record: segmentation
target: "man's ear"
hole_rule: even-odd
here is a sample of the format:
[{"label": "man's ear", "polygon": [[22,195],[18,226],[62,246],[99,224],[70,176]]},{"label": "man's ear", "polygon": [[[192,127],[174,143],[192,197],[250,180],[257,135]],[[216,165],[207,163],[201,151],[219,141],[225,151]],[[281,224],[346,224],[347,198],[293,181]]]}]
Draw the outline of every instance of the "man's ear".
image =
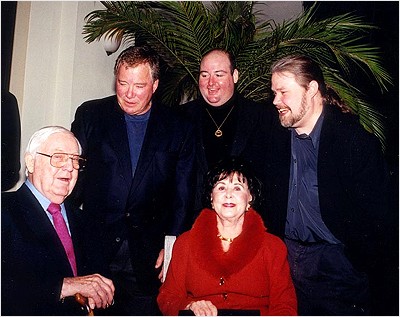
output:
[{"label": "man's ear", "polygon": [[234,69],[233,73],[233,77],[234,83],[238,83],[237,82],[239,78],[239,73],[237,69]]},{"label": "man's ear", "polygon": [[153,90],[152,88],[153,92],[153,93],[157,90],[159,83],[159,79],[158,79],[154,81],[153,84]]},{"label": "man's ear", "polygon": [[34,171],[34,162],[35,160],[32,154],[26,154],[24,160],[25,158],[25,161],[26,167],[29,173],[33,173]]},{"label": "man's ear", "polygon": [[319,83],[318,85],[317,81],[313,80],[308,84],[308,88],[307,93],[311,96],[309,97],[313,97],[317,94],[319,87]]}]

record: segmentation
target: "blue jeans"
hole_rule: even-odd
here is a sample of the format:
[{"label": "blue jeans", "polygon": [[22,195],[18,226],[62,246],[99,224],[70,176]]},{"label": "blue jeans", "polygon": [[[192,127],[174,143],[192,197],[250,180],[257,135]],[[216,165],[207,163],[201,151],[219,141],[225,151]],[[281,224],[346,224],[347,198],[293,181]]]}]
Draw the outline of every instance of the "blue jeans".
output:
[{"label": "blue jeans", "polygon": [[317,243],[306,243],[285,239],[288,250],[288,259],[294,284],[296,291],[298,302],[298,315],[329,315],[333,316],[346,315],[368,315],[370,311],[368,305],[370,301],[368,281],[366,274],[356,271],[343,252],[344,246],[339,244]]}]

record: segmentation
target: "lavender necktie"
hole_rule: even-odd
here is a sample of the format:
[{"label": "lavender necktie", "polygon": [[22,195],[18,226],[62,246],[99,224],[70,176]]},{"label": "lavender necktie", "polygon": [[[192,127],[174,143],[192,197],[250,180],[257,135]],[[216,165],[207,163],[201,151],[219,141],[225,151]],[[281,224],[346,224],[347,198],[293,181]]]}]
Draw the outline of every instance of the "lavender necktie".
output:
[{"label": "lavender necktie", "polygon": [[53,218],[54,226],[61,241],[63,245],[72,269],[74,276],[78,275],[77,274],[76,263],[73,245],[71,237],[69,234],[67,226],[61,213],[61,207],[59,204],[51,203],[47,209]]}]

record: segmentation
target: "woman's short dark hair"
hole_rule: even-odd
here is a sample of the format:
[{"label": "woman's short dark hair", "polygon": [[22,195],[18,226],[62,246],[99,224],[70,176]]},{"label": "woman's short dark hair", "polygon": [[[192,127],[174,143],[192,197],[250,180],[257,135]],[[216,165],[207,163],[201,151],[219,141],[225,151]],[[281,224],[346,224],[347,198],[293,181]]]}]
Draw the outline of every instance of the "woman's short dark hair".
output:
[{"label": "woman's short dark hair", "polygon": [[250,204],[255,210],[260,205],[262,197],[261,193],[262,189],[262,185],[258,178],[255,175],[249,163],[238,157],[229,157],[222,160],[209,169],[204,180],[203,199],[203,203],[206,208],[211,208],[211,193],[217,182],[236,173],[241,181],[246,182],[252,197]]}]

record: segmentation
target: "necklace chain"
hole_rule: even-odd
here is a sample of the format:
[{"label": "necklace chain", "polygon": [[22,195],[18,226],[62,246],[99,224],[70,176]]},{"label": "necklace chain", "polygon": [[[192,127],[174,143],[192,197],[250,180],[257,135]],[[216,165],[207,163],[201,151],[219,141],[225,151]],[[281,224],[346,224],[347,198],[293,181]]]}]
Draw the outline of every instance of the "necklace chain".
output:
[{"label": "necklace chain", "polygon": [[221,235],[222,234],[217,234],[217,236],[220,240],[225,241],[231,243],[233,242],[233,238],[226,238]]},{"label": "necklace chain", "polygon": [[215,125],[217,129],[214,134],[215,134],[215,136],[219,138],[220,137],[223,135],[221,128],[222,126],[225,122],[233,110],[233,109],[235,106],[234,104],[231,109],[227,115],[219,126],[218,125],[212,116],[207,108],[205,108],[205,109]]}]

